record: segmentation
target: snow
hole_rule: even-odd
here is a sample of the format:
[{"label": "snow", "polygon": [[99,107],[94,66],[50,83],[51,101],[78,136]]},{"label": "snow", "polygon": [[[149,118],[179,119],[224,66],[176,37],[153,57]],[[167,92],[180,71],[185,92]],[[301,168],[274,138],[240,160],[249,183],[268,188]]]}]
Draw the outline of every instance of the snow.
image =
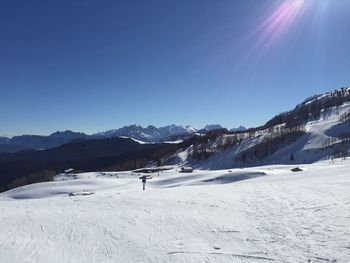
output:
[{"label": "snow", "polygon": [[[325,93],[320,95],[316,95],[309,98],[301,104],[296,107],[303,105],[307,105],[319,100],[330,97],[334,96],[333,93],[334,92],[327,92]],[[344,87],[341,89],[335,90],[337,91],[341,91],[343,89],[348,92],[349,90],[350,92],[350,87]]]},{"label": "snow", "polygon": [[[256,161],[244,164],[235,160],[241,153],[251,148],[264,141],[267,137],[271,136],[271,132],[267,129],[256,132],[255,136],[251,137],[246,133],[241,134],[242,142],[220,151],[216,152],[206,160],[195,161],[191,159],[191,148],[179,153],[177,157],[170,161],[174,165],[176,160],[182,165],[188,165],[200,169],[210,170],[229,169],[233,167],[250,166],[256,166],[276,164],[286,164],[311,163],[327,159],[333,153],[333,149],[325,149],[326,141],[330,140],[334,143],[340,142],[340,136],[349,133],[349,123],[339,125],[339,116],[350,111],[350,103],[345,103],[337,107],[330,108],[322,112],[319,118],[310,121],[305,124],[306,134],[300,137],[293,144],[286,145],[265,159],[260,161]],[[277,131],[286,125],[282,124],[274,127],[273,130]],[[290,160],[292,153],[294,157],[294,161]],[[211,145],[215,147],[215,142]],[[227,137],[232,135],[223,135]],[[183,159],[185,155],[186,160]]]},{"label": "snow", "polygon": [[185,126],[186,131],[189,133],[195,133],[197,130],[193,127],[189,125]]},{"label": "snow", "polygon": [[[190,174],[179,174],[175,168],[155,174],[147,183],[144,192],[138,174],[131,172],[100,172],[58,176],[54,182],[35,184],[22,187],[0,194],[0,254],[2,263],[33,262],[211,262],[350,262],[350,178],[349,173],[350,161],[337,159],[332,163],[325,161],[300,166],[303,171],[296,173],[289,171],[296,166],[286,165],[274,165],[240,169],[207,171],[197,170]],[[69,196],[69,193],[81,193],[85,191],[93,195]]]},{"label": "snow", "polygon": [[223,125],[222,127],[220,124],[209,124],[211,125],[206,125],[204,128],[204,130],[210,131],[219,129],[223,129]]},{"label": "snow", "polygon": [[175,140],[173,141],[163,141],[160,143],[173,144],[178,144],[183,142],[183,140]]},{"label": "snow", "polygon": [[130,139],[140,144],[154,144],[151,142],[145,142],[131,137],[123,136],[119,136],[119,138]]},{"label": "snow", "polygon": [[158,128],[154,126],[150,125],[145,128],[141,126],[133,125],[125,126],[121,128],[98,133],[94,136],[111,137],[117,137],[132,138],[136,141],[141,143],[148,142],[157,142],[165,140],[173,136],[189,134],[196,132],[196,129],[188,125],[185,127],[181,125],[174,125],[174,124]]},{"label": "snow", "polygon": [[131,139],[132,140],[140,144],[155,144],[159,143],[172,144],[178,144],[184,141],[182,140],[169,141],[153,142],[147,142],[132,138],[132,137],[123,136],[119,136],[119,138]]},{"label": "snow", "polygon": [[175,156],[176,157],[174,157],[167,161],[168,164],[173,165],[177,165],[179,166],[184,164],[187,163],[187,159],[189,158],[189,155],[192,149],[192,147],[190,147],[184,150],[179,150]]}]

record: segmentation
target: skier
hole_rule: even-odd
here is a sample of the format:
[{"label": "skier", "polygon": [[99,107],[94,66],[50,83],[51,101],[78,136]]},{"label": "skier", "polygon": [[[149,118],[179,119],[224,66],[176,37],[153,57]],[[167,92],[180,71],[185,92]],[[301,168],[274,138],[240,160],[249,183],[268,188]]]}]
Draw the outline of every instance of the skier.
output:
[{"label": "skier", "polygon": [[143,190],[145,190],[146,180],[150,178],[149,177],[144,175],[144,176],[139,177],[140,180],[141,178],[143,186]]}]

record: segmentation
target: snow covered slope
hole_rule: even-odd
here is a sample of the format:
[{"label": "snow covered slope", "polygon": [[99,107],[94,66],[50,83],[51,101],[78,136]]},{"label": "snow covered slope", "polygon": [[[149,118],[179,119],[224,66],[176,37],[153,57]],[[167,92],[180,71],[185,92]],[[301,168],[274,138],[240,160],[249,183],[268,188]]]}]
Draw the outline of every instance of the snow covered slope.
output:
[{"label": "snow covered slope", "polygon": [[[142,191],[139,175],[131,172],[93,173],[57,177],[55,182],[29,185],[0,194],[0,263],[49,262],[243,262],[332,262],[347,263],[350,259],[350,190],[349,161],[337,160],[333,163],[323,162],[300,166],[304,171],[295,174],[289,170],[294,166],[279,165],[240,169],[212,171],[196,171],[191,174],[178,174],[176,168],[156,174],[147,182],[146,191]],[[69,196],[69,193],[85,193],[94,193],[90,195]]]},{"label": "snow covered slope", "polygon": [[[321,160],[327,159],[333,154],[334,149],[326,146],[329,145],[340,143],[342,134],[350,135],[350,123],[339,124],[339,119],[341,115],[350,112],[350,102],[343,105],[323,110],[318,118],[311,120],[305,124],[304,128],[306,133],[294,142],[289,144],[283,145],[275,152],[264,159],[243,163],[237,159],[242,153],[258,145],[273,136],[273,130],[279,130],[281,125],[272,128],[251,133],[244,133],[240,134],[241,142],[227,148],[216,150],[220,140],[226,140],[236,135],[224,135],[207,146],[213,148],[214,153],[209,158],[198,161],[191,158],[191,148],[179,153],[176,159],[178,163],[183,165],[188,164],[197,168],[214,170],[217,169],[228,169],[232,167],[253,166],[273,164],[297,164],[312,163]],[[170,161],[174,164],[174,159]],[[186,159],[182,158],[186,155]]]}]

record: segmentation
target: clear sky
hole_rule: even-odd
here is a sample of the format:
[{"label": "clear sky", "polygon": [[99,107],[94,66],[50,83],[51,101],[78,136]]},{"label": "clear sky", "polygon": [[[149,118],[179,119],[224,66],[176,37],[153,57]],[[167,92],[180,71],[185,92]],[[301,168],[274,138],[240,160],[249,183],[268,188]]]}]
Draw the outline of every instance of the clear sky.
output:
[{"label": "clear sky", "polygon": [[134,123],[144,125],[190,124],[197,128],[213,123],[218,123],[230,128],[242,125],[249,127],[260,125],[276,114],[292,108],[308,96],[350,85],[350,0],[344,0],[127,0],[22,0],[5,0],[0,2],[0,135],[37,134],[49,134],[55,131],[67,129],[89,133],[111,129]]}]

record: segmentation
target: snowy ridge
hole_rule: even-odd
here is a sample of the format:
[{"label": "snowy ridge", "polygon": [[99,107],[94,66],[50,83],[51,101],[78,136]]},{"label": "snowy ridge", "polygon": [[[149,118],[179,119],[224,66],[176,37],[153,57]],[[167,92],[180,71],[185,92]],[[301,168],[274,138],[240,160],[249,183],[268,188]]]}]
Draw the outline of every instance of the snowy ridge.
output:
[{"label": "snowy ridge", "polygon": [[350,87],[346,87],[344,88],[338,89],[334,91],[327,92],[322,94],[313,96],[307,99],[299,105],[296,107],[300,107],[302,105],[307,105],[320,100],[333,97],[335,92],[339,92],[344,91],[348,92],[350,91]]}]

